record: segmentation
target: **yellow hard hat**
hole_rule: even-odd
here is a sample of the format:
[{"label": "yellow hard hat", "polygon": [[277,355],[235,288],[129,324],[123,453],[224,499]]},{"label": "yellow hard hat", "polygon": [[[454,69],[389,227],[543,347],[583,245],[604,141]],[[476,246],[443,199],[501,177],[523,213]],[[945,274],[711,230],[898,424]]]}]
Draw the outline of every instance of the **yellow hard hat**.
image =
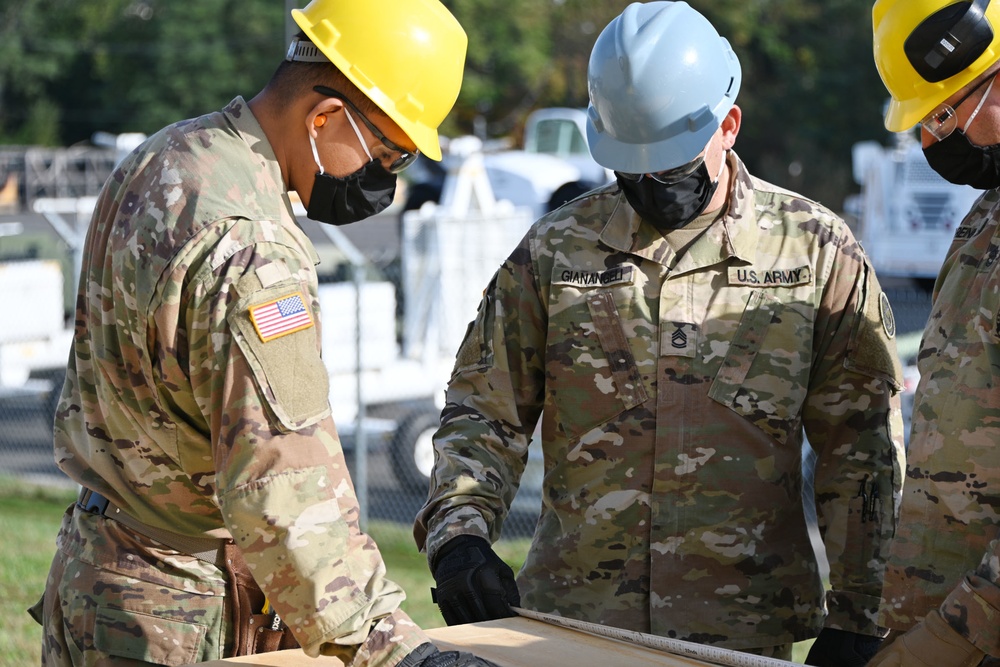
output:
[{"label": "yellow hard hat", "polygon": [[303,10],[292,9],[292,17],[314,45],[405,132],[424,155],[435,160],[442,159],[437,128],[451,110],[458,96],[462,81],[467,44],[466,33],[452,14],[437,0],[312,0]]},{"label": "yellow hard hat", "polygon": [[905,131],[917,124],[946,99],[978,78],[1000,59],[1000,0],[877,0],[873,8],[873,41],[876,66],[891,98],[884,120],[886,129],[894,132]]}]

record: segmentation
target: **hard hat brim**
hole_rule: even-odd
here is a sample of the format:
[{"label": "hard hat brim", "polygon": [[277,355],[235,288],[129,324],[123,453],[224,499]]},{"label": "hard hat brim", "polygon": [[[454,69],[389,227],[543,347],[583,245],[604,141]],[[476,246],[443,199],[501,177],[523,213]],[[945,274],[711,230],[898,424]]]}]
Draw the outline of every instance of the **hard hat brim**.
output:
[{"label": "hard hat brim", "polygon": [[699,135],[692,134],[665,139],[659,142],[640,145],[621,142],[604,133],[598,133],[589,122],[587,132],[590,151],[595,161],[603,167],[622,173],[656,173],[681,166],[696,158],[705,148],[717,128],[711,128]]},{"label": "hard hat brim", "polygon": [[[945,81],[934,84],[924,84],[920,95],[906,100],[889,99],[883,123],[890,132],[902,132],[907,131],[919,124],[928,115],[955,93],[984,79],[994,70],[995,58],[988,67],[976,70],[967,70]],[[929,89],[937,92],[932,97],[928,93]]]},{"label": "hard hat brim", "polygon": [[417,147],[421,154],[435,161],[441,161],[442,157],[439,135],[437,131],[433,129],[420,126],[412,126],[408,135]]},{"label": "hard hat brim", "polygon": [[887,130],[891,132],[904,132],[909,130],[920,123],[926,114],[922,112],[922,105],[910,104],[902,103],[894,99],[890,99],[884,118],[884,125]]}]

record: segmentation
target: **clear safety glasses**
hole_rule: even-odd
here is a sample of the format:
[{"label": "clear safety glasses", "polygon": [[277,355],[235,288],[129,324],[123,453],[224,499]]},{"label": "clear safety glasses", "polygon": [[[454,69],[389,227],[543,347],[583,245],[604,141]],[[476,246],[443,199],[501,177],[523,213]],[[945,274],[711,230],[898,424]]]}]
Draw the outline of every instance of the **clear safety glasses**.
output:
[{"label": "clear safety glasses", "polygon": [[404,170],[414,162],[419,155],[419,151],[411,152],[393,142],[369,120],[353,102],[340,92],[326,86],[316,85],[313,90],[328,97],[339,99],[349,106],[368,128],[385,147],[394,152],[399,153],[399,157],[394,160],[387,169],[391,173],[396,174]]},{"label": "clear safety glasses", "polygon": [[615,172],[626,179],[635,182],[639,181],[645,176],[665,185],[673,185],[691,176],[704,162],[704,154],[690,162],[675,168],[652,174]]},{"label": "clear safety glasses", "polygon": [[[921,121],[921,127],[938,141],[945,139],[957,129],[957,108],[979,90],[988,81],[984,80],[958,100],[954,105],[942,104],[933,111]],[[966,131],[982,107],[989,95],[997,74],[995,73],[989,80],[989,85],[975,109],[963,127],[962,132]]]}]

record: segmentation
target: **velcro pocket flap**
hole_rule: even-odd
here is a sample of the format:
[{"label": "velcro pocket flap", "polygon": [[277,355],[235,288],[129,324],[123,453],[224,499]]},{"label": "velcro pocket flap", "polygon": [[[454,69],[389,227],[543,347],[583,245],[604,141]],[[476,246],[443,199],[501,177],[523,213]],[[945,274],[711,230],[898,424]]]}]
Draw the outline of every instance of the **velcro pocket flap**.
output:
[{"label": "velcro pocket flap", "polygon": [[[321,357],[318,343],[319,335],[307,294],[296,282],[279,284],[242,298],[230,313],[229,319],[236,340],[254,374],[255,380],[275,416],[287,430],[297,430],[314,424],[330,414],[329,399],[329,378]],[[274,335],[275,328],[263,329],[261,309],[273,303],[279,303],[298,294],[312,322],[310,325],[296,324],[280,335]]]}]

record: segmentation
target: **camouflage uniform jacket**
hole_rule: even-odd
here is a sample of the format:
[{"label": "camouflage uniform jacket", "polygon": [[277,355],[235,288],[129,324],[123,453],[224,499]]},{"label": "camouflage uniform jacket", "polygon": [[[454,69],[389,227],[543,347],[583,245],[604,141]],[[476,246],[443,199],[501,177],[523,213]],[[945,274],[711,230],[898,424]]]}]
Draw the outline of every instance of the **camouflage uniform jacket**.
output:
[{"label": "camouflage uniform jacket", "polygon": [[[87,237],[76,318],[76,335],[56,423],[55,449],[58,466],[80,484],[104,495],[144,524],[188,536],[234,538],[263,591],[309,655],[330,654],[355,664],[392,665],[428,638],[398,607],[404,591],[386,578],[384,564],[375,543],[359,529],[357,500],[329,408],[327,375],[321,358],[315,249],[296,223],[274,152],[244,99],[237,97],[223,111],[175,124],[154,135],[118,167],[101,194]],[[223,572],[197,559],[159,553],[144,559],[124,556],[94,564],[125,575],[134,587],[153,585],[176,588],[175,607],[157,608],[144,596],[109,593],[95,604],[116,608],[115,616],[131,630],[120,635],[139,643],[173,616],[182,619],[195,598],[216,597],[222,609]],[[122,551],[106,544],[90,518],[81,515],[77,530],[62,534],[59,548],[89,562]],[[206,637],[219,636],[222,613],[186,620],[207,625]]]},{"label": "camouflage uniform jacket", "polygon": [[983,195],[958,228],[935,285],[931,313],[923,334],[918,360],[920,378],[915,398],[899,529],[888,562],[884,594],[883,623],[890,628],[905,630],[939,606],[967,572],[974,570],[992,540],[1000,536],[1000,316],[1000,191],[990,190]]},{"label": "camouflage uniform jacket", "polygon": [[541,516],[518,582],[524,606],[594,622],[738,649],[781,644],[814,636],[824,620],[823,588],[800,502],[802,425],[817,452],[816,495],[832,574],[826,625],[872,634],[883,572],[883,547],[892,534],[901,476],[900,372],[890,308],[858,244],[842,220],[815,203],[751,177],[734,154],[729,157],[734,176],[727,210],[678,258],[658,230],[640,220],[614,183],[577,199],[537,221],[492,280],[457,357],[435,445],[438,456],[428,501],[417,518],[414,536],[431,558],[449,538],[468,532],[496,541],[525,464],[529,439],[540,416],[545,469]]}]

